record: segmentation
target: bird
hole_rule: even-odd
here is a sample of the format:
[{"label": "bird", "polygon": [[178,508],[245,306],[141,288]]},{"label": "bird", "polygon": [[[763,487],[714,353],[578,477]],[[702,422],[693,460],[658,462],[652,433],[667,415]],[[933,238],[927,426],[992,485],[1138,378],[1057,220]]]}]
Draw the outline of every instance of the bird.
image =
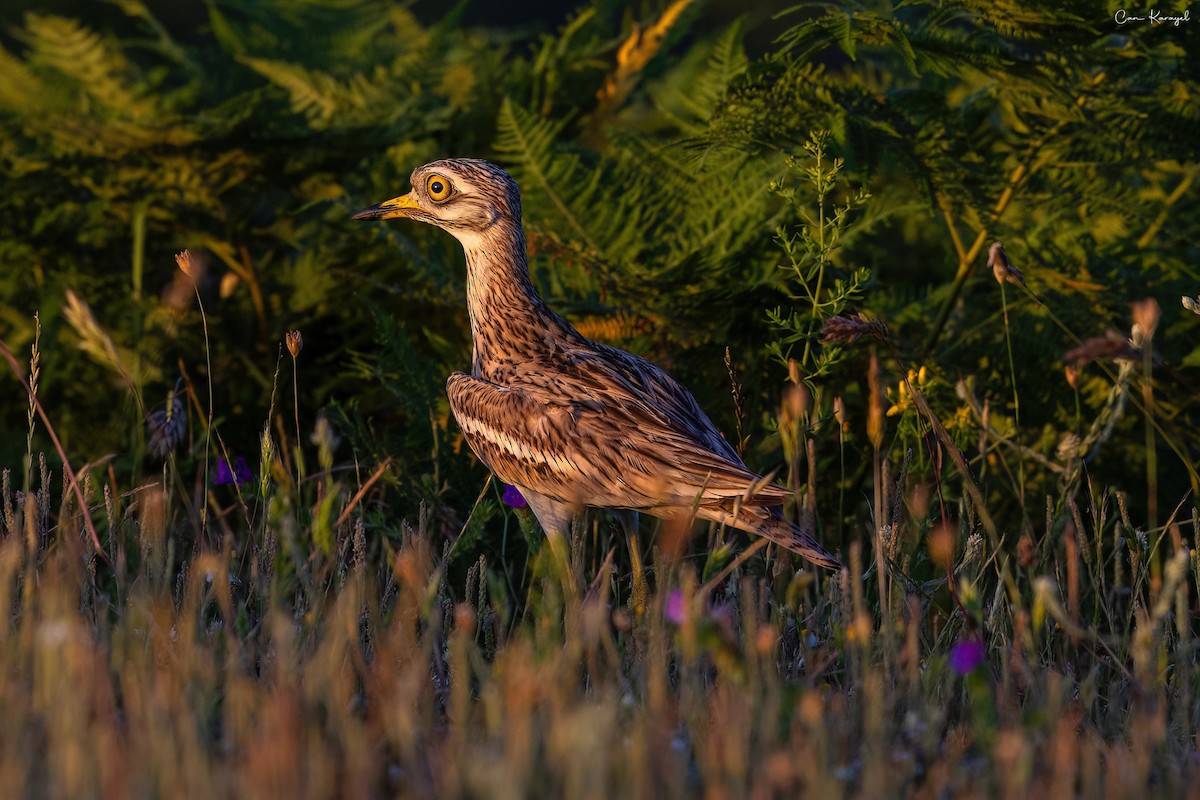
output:
[{"label": "bird", "polygon": [[823,567],[837,570],[839,562],[805,529],[784,518],[780,508],[792,493],[747,468],[688,390],[657,365],[638,355],[588,340],[543,301],[530,279],[518,183],[502,168],[483,159],[459,158],[434,161],[412,171],[410,193],[367,207],[352,216],[357,220],[409,219],[433,225],[456,237],[466,256],[466,299],[472,339],[471,372],[453,372],[446,385],[450,408],[471,450],[499,479],[519,489],[552,544],[568,537],[572,520],[586,508],[612,509],[625,529],[636,531],[638,512],[665,518],[687,514],[759,535]]}]

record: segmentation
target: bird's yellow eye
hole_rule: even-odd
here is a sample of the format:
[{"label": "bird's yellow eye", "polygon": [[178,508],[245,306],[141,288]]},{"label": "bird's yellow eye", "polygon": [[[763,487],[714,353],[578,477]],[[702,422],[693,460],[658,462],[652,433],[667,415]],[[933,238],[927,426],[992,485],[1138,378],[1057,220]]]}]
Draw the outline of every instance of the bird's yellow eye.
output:
[{"label": "bird's yellow eye", "polygon": [[438,174],[430,175],[426,182],[426,190],[431,200],[438,202],[442,202],[448,199],[452,193],[452,187],[448,179],[443,176]]}]

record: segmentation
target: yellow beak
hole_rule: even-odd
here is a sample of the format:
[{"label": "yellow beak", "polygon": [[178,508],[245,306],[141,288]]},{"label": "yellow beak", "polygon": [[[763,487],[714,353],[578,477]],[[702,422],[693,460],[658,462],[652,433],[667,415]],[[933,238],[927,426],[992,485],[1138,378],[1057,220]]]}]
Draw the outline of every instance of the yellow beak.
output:
[{"label": "yellow beak", "polygon": [[359,220],[380,220],[410,216],[407,210],[421,208],[409,193],[366,208],[355,214],[352,219]]}]

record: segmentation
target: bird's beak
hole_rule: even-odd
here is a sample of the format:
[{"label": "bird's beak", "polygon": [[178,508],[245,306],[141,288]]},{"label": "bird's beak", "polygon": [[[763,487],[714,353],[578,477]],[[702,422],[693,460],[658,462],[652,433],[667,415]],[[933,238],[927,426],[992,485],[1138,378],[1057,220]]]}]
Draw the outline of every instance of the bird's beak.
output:
[{"label": "bird's beak", "polygon": [[409,210],[420,208],[410,193],[371,206],[360,211],[353,216],[353,220],[382,220],[399,217],[410,217]]}]

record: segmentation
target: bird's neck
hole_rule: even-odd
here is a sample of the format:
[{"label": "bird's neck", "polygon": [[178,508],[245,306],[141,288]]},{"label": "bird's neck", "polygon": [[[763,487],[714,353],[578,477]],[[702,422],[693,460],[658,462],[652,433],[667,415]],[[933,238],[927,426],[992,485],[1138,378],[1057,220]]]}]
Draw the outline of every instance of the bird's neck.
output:
[{"label": "bird's neck", "polygon": [[519,225],[510,225],[500,222],[476,238],[463,241],[467,265],[467,300],[473,344],[473,374],[487,378],[501,377],[512,364],[535,358],[547,345],[547,340],[563,333],[558,329],[566,324],[549,310],[535,290],[529,275],[524,234]]}]

